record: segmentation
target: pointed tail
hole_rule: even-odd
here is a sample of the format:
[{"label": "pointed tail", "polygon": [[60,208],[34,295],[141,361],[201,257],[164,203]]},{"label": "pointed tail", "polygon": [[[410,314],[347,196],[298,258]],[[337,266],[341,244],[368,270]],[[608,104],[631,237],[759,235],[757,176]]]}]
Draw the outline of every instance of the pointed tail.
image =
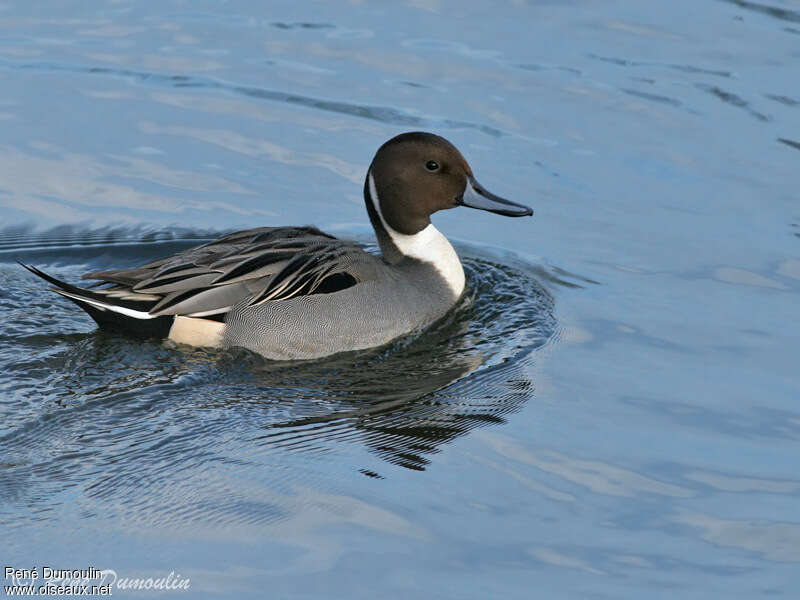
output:
[{"label": "pointed tail", "polygon": [[138,337],[166,337],[173,322],[173,315],[155,317],[149,313],[149,308],[156,302],[148,301],[126,300],[114,297],[110,297],[106,294],[71,285],[48,274],[33,266],[17,261],[23,268],[53,285],[50,289],[74,302],[89,314],[101,329],[114,330]]}]

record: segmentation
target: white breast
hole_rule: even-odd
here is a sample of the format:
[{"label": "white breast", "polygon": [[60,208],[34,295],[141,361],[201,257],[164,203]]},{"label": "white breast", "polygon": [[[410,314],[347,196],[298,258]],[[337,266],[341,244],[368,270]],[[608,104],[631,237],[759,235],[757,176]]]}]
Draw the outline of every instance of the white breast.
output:
[{"label": "white breast", "polygon": [[399,232],[390,227],[381,212],[379,199],[373,177],[371,172],[368,177],[370,194],[375,209],[383,226],[400,252],[406,256],[411,257],[432,264],[442,276],[457,298],[464,290],[465,280],[463,269],[457,254],[447,238],[431,224],[415,234],[407,235]]}]

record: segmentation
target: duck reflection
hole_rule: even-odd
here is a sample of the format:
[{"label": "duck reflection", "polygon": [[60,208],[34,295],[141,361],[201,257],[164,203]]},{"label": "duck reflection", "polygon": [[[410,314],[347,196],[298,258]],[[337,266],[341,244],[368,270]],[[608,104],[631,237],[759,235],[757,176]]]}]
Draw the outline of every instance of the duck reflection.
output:
[{"label": "duck reflection", "polygon": [[[0,524],[19,518],[21,506],[31,518],[47,520],[73,504],[77,488],[83,510],[122,515],[152,527],[186,522],[253,523],[280,521],[290,510],[281,494],[297,485],[326,489],[325,479],[353,469],[372,477],[382,476],[360,449],[382,461],[413,470],[425,470],[443,445],[477,427],[501,423],[534,395],[533,364],[540,349],[554,333],[553,297],[538,282],[542,279],[529,268],[466,257],[464,262],[469,288],[456,309],[432,328],[383,348],[303,362],[271,362],[246,350],[217,351],[171,346],[160,341],[138,341],[97,332],[80,333],[75,314],[52,305],[18,302],[34,289],[12,287],[9,293],[14,305],[33,306],[32,312],[11,313],[0,347],[0,366],[16,377],[0,381],[0,392],[11,401],[0,437]],[[335,464],[318,470],[312,466],[324,454]],[[72,276],[63,267],[56,273]]]},{"label": "duck reflection", "polygon": [[[254,444],[291,451],[326,448],[334,443],[358,440],[387,462],[422,471],[441,445],[479,426],[504,422],[504,415],[518,410],[533,394],[534,384],[530,375],[534,350],[543,344],[553,330],[552,297],[530,279],[509,278],[502,266],[472,260],[467,265],[471,287],[450,317],[414,339],[401,341],[379,351],[346,354],[315,362],[274,363],[239,350],[221,357],[219,365],[229,379],[235,372],[248,375],[224,401],[279,405],[281,409],[256,416],[264,432],[253,437]],[[517,295],[509,286],[527,287],[523,295]]]}]

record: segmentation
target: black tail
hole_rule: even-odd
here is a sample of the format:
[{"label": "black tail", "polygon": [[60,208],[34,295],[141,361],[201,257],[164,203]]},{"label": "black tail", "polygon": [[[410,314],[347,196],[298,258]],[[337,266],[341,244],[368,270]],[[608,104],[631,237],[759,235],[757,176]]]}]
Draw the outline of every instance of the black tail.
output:
[{"label": "black tail", "polygon": [[155,303],[151,301],[122,300],[117,298],[110,298],[103,294],[68,284],[34,267],[17,261],[22,267],[53,285],[52,290],[76,303],[96,322],[101,329],[119,332],[139,338],[163,338],[168,336],[174,317],[170,315],[151,317],[148,313],[149,308]]}]

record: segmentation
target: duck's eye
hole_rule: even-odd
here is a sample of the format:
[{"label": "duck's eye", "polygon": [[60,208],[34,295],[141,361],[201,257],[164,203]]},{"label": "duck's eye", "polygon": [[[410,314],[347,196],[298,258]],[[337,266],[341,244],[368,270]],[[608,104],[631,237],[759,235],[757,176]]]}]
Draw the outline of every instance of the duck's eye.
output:
[{"label": "duck's eye", "polygon": [[440,169],[439,165],[436,161],[430,160],[426,162],[425,166],[428,171],[434,172]]}]

